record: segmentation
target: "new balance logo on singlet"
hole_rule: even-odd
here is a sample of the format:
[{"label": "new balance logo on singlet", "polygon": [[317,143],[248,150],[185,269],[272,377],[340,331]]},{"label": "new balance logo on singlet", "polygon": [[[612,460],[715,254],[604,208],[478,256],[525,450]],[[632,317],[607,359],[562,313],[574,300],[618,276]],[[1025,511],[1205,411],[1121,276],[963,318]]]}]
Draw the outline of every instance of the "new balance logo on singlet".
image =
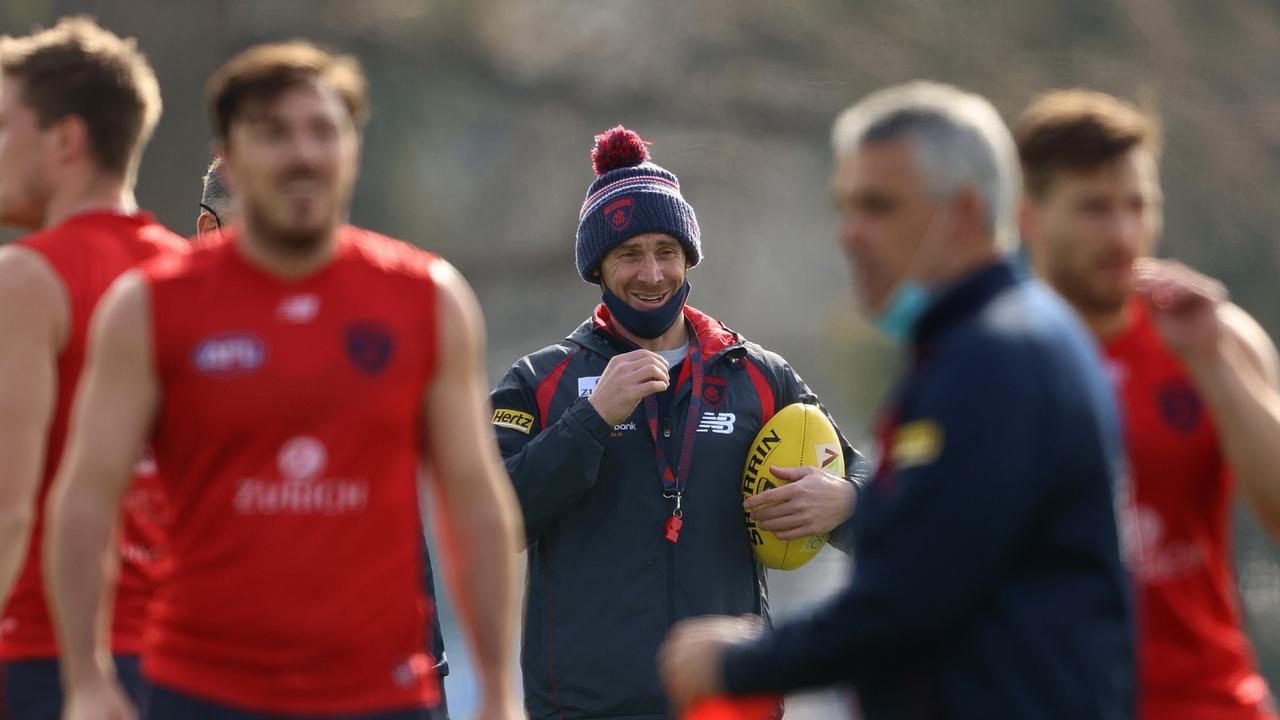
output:
[{"label": "new balance logo on singlet", "polygon": [[315,293],[305,293],[286,296],[277,307],[274,313],[276,319],[285,322],[296,324],[303,324],[311,322],[318,315],[320,307],[320,299]]}]

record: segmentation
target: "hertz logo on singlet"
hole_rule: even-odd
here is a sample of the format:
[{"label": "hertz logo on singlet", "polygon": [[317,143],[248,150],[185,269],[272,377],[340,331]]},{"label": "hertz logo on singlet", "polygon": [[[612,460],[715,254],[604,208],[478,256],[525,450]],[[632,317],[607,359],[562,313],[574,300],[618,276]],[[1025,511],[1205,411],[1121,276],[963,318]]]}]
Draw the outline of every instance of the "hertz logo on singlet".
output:
[{"label": "hertz logo on singlet", "polygon": [[245,515],[345,515],[363,511],[368,504],[369,486],[367,481],[323,478],[327,462],[327,451],[323,443],[309,436],[297,436],[286,442],[280,449],[277,460],[280,480],[268,480],[250,478],[241,480],[233,501],[234,510]]}]

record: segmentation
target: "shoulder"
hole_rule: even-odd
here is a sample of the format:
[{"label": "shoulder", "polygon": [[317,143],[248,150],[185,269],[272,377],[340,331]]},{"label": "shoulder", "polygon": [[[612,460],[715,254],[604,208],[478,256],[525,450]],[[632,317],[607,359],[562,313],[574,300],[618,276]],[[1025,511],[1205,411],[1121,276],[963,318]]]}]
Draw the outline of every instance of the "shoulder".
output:
[{"label": "shoulder", "polygon": [[564,373],[574,358],[584,355],[580,346],[571,342],[563,341],[542,348],[519,358],[512,364],[506,374],[508,378],[515,377],[519,378],[524,382],[541,382],[557,372]]},{"label": "shoulder", "polygon": [[782,355],[774,351],[767,349],[755,342],[743,339],[741,343],[742,349],[740,356],[743,360],[751,361],[764,368],[774,371],[790,370],[790,364]]},{"label": "shoulder", "polygon": [[0,303],[15,312],[30,313],[44,307],[55,307],[66,302],[66,289],[57,272],[42,253],[23,242],[0,248]]},{"label": "shoulder", "polygon": [[152,222],[139,229],[139,239],[155,248],[158,254],[185,254],[193,250],[193,244],[168,228],[156,222]]},{"label": "shoulder", "polygon": [[1221,320],[1228,333],[1244,350],[1251,363],[1266,373],[1273,385],[1280,379],[1280,369],[1275,346],[1267,333],[1257,321],[1243,309],[1232,303],[1224,303],[1219,311]]},{"label": "shoulder", "polygon": [[377,271],[390,275],[399,275],[419,280],[431,280],[438,283],[450,279],[450,273],[457,274],[448,263],[434,253],[419,248],[408,242],[400,240],[366,229],[348,225],[340,229],[343,241],[349,244],[359,261]]},{"label": "shoulder", "polygon": [[60,251],[70,238],[70,234],[66,232],[62,224],[33,232],[0,250],[14,248],[26,248],[30,251],[44,255]]},{"label": "shoulder", "polygon": [[798,375],[786,359],[778,353],[767,349],[754,342],[742,340],[740,351],[730,355],[730,362],[735,363],[747,371],[747,375],[756,386],[758,392],[763,392],[760,382],[766,382],[776,397],[787,388],[794,387],[798,381]]},{"label": "shoulder", "polygon": [[1046,353],[1069,351],[1073,354],[1092,348],[1093,344],[1074,312],[1058,295],[1037,279],[1027,278],[998,294],[969,321],[961,323],[952,335],[949,351],[956,355],[996,365],[1006,365],[1043,360]]},{"label": "shoulder", "polygon": [[142,269],[138,268],[122,273],[104,295],[102,301],[103,308],[111,308],[115,310],[103,310],[103,315],[113,312],[128,314],[137,313],[145,311],[149,305],[150,289]]},{"label": "shoulder", "polygon": [[16,258],[5,262],[10,266],[4,272],[24,275],[45,272],[61,283],[80,274],[85,265],[84,238],[68,231],[64,223],[32,233],[13,243],[0,249],[6,256],[11,254]]},{"label": "shoulder", "polygon": [[99,308],[92,321],[93,345],[98,346],[100,356],[117,354],[123,357],[150,344],[152,340],[150,288],[141,269],[134,269],[125,272],[116,280],[102,297]]},{"label": "shoulder", "polygon": [[1076,367],[1083,371],[1090,358],[1097,355],[1096,347],[1070,308],[1054,293],[1038,280],[1028,278],[999,293],[974,315],[954,327],[938,342],[935,354],[929,364],[954,381],[975,382],[999,388],[1002,394],[1015,394],[1045,387],[1044,377]]},{"label": "shoulder", "polygon": [[164,244],[165,250],[153,256],[139,266],[139,279],[154,285],[171,283],[185,278],[205,275],[214,271],[232,251],[232,242],[225,239],[207,243],[195,247],[185,246],[173,246],[164,238],[156,237],[167,241]]}]

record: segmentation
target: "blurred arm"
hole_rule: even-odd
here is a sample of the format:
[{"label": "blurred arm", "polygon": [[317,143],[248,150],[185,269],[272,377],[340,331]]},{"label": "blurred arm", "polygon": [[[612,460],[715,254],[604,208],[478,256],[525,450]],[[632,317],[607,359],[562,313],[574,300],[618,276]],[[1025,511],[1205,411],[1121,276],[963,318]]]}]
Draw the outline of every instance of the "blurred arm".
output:
[{"label": "blurred arm", "polygon": [[67,448],[48,500],[49,523],[46,532],[46,575],[60,649],[63,675],[70,697],[80,688],[114,683],[114,669],[110,653],[108,588],[112,585],[118,562],[115,533],[122,497],[132,480],[132,470],[152,424],[158,396],[158,383],[153,362],[148,289],[139,275],[130,272],[117,281],[104,297],[91,324],[86,366],[73,409]]},{"label": "blurred arm", "polygon": [[439,354],[437,371],[424,399],[427,455],[435,481],[437,520],[450,590],[470,642],[487,708],[513,703],[510,695],[514,684],[511,672],[518,605],[516,565],[522,531],[518,507],[500,461],[491,425],[483,378],[484,334],[481,311],[468,285],[453,268],[440,261],[432,268],[438,300]]},{"label": "blurred arm", "polygon": [[65,339],[69,311],[65,292],[55,273],[37,253],[20,246],[0,247],[0,459],[0,569],[0,608],[4,605],[25,560],[34,519],[50,424],[56,408],[58,352]]},{"label": "blurred arm", "polygon": [[1280,372],[1276,349],[1263,329],[1246,313],[1235,305],[1225,304],[1218,311],[1224,331],[1218,345],[1218,351],[1205,357],[1188,360],[1188,368],[1214,417],[1227,461],[1254,509],[1273,538],[1280,539]]},{"label": "blurred arm", "polygon": [[949,361],[919,394],[926,399],[909,420],[935,423],[940,430],[937,458],[921,457],[878,482],[876,503],[864,506],[855,573],[845,590],[803,620],[778,626],[754,641],[727,649],[723,681],[730,692],[786,691],[846,682],[870,669],[902,666],[927,653],[963,622],[997,586],[1024,538],[1046,487],[1038,464],[1052,461],[1039,439],[1047,436],[1034,381],[1017,382],[1018,371],[998,363],[969,361],[964,369]]},{"label": "blurred arm", "polygon": [[1177,261],[1146,259],[1134,265],[1137,287],[1147,301],[1153,321],[1168,348],[1181,359],[1214,417],[1227,461],[1263,523],[1273,537],[1280,538],[1280,422],[1280,370],[1275,347],[1263,329],[1247,313],[1227,300],[1227,290],[1221,283]]}]

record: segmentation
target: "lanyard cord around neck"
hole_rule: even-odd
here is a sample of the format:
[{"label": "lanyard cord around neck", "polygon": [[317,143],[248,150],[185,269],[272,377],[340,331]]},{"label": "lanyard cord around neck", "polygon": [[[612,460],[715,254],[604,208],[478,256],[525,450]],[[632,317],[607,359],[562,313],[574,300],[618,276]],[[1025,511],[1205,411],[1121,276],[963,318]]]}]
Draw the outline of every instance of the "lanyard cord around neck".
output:
[{"label": "lanyard cord around neck", "polygon": [[692,388],[690,403],[687,415],[678,464],[674,469],[668,460],[662,440],[659,436],[659,410],[656,397],[652,394],[644,398],[644,409],[661,477],[663,497],[674,500],[672,515],[667,521],[664,535],[669,542],[677,543],[683,520],[682,498],[690,471],[698,424],[701,414],[701,400],[703,380],[703,359],[695,332],[690,334],[688,360],[690,364]]}]

